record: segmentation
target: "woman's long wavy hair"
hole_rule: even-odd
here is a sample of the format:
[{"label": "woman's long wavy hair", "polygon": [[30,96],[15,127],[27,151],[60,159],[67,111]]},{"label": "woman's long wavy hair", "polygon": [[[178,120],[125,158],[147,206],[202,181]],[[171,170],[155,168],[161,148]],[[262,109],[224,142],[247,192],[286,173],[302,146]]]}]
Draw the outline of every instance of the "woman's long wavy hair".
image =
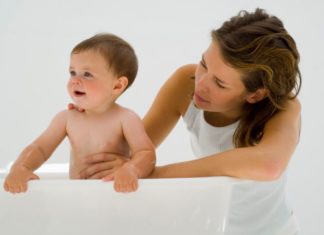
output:
[{"label": "woman's long wavy hair", "polygon": [[266,89],[268,95],[259,102],[252,104],[247,102],[243,108],[243,113],[240,120],[240,123],[233,137],[235,147],[252,146],[258,143],[262,138],[265,125],[279,110],[283,110],[287,101],[296,97],[300,90],[301,84],[301,76],[298,65],[299,61],[299,54],[294,39],[288,34],[281,21],[277,17],[268,15],[264,10],[258,8],[252,14],[242,10],[237,16],[233,17],[222,25],[221,28],[212,31],[212,39],[217,42],[220,47],[223,58],[228,64],[239,71],[243,74],[242,80],[247,92],[254,92],[261,88]]}]

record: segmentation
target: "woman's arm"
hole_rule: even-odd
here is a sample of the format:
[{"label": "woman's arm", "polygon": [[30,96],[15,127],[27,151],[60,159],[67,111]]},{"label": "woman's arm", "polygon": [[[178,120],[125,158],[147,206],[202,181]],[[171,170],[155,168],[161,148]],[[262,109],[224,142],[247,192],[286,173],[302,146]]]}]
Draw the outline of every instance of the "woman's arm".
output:
[{"label": "woman's arm", "polygon": [[187,66],[180,67],[165,83],[161,88],[156,97],[149,110],[143,119],[144,123],[145,129],[152,141],[156,148],[165,139],[174,127],[178,121],[181,116],[185,113],[192,99],[193,94],[194,90],[194,80],[193,78],[195,73],[196,65],[185,65]]},{"label": "woman's arm", "polygon": [[300,117],[301,107],[299,101],[296,99],[288,102],[286,110],[278,112],[265,126],[264,135],[259,144],[253,147],[238,148],[227,151],[195,160],[167,165],[161,167],[157,167],[151,176],[152,178],[179,177],[191,177],[214,176],[229,176],[247,179],[258,180],[274,180],[281,176],[286,168],[299,140],[300,126]]}]

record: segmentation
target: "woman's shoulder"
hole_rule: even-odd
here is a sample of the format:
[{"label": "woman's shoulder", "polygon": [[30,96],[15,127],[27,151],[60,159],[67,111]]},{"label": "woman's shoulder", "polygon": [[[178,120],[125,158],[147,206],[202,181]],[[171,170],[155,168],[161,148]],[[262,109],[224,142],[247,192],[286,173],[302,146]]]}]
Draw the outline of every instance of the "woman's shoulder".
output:
[{"label": "woman's shoulder", "polygon": [[300,127],[301,109],[301,105],[300,101],[296,98],[290,100],[288,100],[284,106],[284,109],[277,112],[266,124],[267,129],[277,129],[274,127],[279,127],[281,128],[286,127],[291,125],[296,126],[298,130]]},{"label": "woman's shoulder", "polygon": [[178,110],[183,116],[186,111],[190,102],[191,102],[193,93],[194,92],[195,82],[194,77],[195,79],[195,72],[197,65],[195,64],[189,64],[180,67],[175,71],[167,83],[169,99],[171,99],[173,104],[176,106],[176,110]]},{"label": "woman's shoulder", "polygon": [[301,112],[301,107],[302,109],[300,101],[299,102],[298,98],[294,98],[289,100],[285,103],[284,110],[278,112],[281,113],[279,112],[284,112],[291,115],[298,116],[299,116]]},{"label": "woman's shoulder", "polygon": [[195,71],[197,66],[197,64],[186,64],[188,65],[184,65],[178,68],[173,75],[179,79],[193,79],[195,75]]},{"label": "woman's shoulder", "polygon": [[191,95],[193,91],[194,87],[194,80],[195,76],[196,64],[190,64],[179,67],[175,72],[174,72],[165,85],[168,87],[169,92],[170,92],[174,91],[177,96],[181,96],[188,93]]},{"label": "woman's shoulder", "polygon": [[297,113],[301,112],[301,104],[298,98],[296,98],[289,100],[287,103],[288,107],[292,108],[293,109],[297,112],[299,112]]}]

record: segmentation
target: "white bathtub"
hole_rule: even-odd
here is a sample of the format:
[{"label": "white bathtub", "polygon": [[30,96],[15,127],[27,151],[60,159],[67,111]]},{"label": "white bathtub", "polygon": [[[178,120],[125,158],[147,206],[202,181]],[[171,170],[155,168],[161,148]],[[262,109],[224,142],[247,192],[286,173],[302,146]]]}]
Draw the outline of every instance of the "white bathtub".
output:
[{"label": "white bathtub", "polygon": [[138,190],[134,193],[124,194],[115,192],[111,183],[106,183],[99,180],[68,180],[66,172],[60,172],[56,173],[52,171],[48,173],[39,173],[41,180],[29,182],[29,189],[27,193],[13,195],[4,191],[2,186],[5,172],[0,172],[0,235],[7,235],[84,235],[97,235],[101,234],[118,235],[161,235],[205,235],[209,234],[222,235],[226,229],[226,221],[232,186],[239,181],[226,177],[193,178],[181,179],[150,179],[140,180]]}]

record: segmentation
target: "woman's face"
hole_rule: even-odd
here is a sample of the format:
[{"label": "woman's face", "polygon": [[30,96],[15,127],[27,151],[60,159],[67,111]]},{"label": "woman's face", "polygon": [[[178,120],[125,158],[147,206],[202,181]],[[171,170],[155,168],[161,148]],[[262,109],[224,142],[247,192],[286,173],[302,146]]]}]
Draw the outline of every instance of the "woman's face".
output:
[{"label": "woman's face", "polygon": [[231,118],[238,118],[241,113],[243,105],[245,102],[246,90],[241,79],[241,75],[238,70],[233,68],[224,62],[217,42],[212,42],[206,52],[202,54],[202,59],[197,67],[195,75],[195,90],[193,99],[197,107],[210,112],[216,112]]}]

